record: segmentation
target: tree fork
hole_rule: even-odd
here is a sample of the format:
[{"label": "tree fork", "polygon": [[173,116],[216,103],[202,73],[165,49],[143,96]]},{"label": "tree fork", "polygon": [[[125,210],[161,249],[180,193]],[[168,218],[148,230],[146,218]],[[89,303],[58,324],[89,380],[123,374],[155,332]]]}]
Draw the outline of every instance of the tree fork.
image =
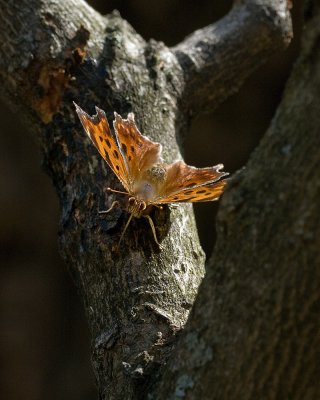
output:
[{"label": "tree fork", "polygon": [[17,112],[39,142],[44,156],[44,164],[55,185],[61,204],[60,248],[81,290],[93,339],[93,363],[101,398],[130,399],[145,397],[148,388],[158,377],[159,367],[166,363],[172,352],[177,332],[183,328],[204,273],[204,255],[200,247],[191,206],[187,205],[161,212],[156,209],[154,219],[163,248],[160,253],[141,221],[135,221],[124,239],[120,253],[115,250],[124,220],[119,210],[102,221],[98,214],[99,210],[108,208],[117,197],[111,194],[105,199],[104,188],[115,187],[115,179],[97,155],[80,127],[72,105],[73,99],[89,112],[97,105],[105,110],[110,121],[114,110],[124,115],[133,110],[141,131],[164,145],[164,157],[167,162],[181,157],[177,140],[186,134],[191,117],[202,110],[211,110],[236,90],[250,73],[273,53],[287,45],[291,36],[290,15],[285,1],[237,1],[228,15],[217,23],[191,34],[186,40],[171,49],[156,41],[145,42],[117,12],[103,18],[81,0],[5,2],[1,0],[0,25],[1,45],[0,71],[3,83],[0,89],[1,98]]}]

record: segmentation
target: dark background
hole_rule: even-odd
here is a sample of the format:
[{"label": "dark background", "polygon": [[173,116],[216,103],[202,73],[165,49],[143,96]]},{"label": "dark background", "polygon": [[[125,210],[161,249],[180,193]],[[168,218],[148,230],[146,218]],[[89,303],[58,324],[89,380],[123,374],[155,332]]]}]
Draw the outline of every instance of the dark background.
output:
[{"label": "dark background", "polygon": [[[1,360],[2,366],[1,399],[49,399],[88,400],[97,398],[90,362],[90,338],[79,296],[66,267],[57,252],[57,236],[59,216],[58,200],[50,180],[41,170],[41,157],[31,135],[18,121],[18,116],[11,114],[4,104],[0,104],[1,129],[0,134],[0,202],[1,322]],[[242,167],[266,130],[278,104],[288,75],[298,52],[301,26],[300,2],[295,2],[294,15],[294,40],[287,50],[275,56],[248,80],[239,92],[210,115],[202,116],[195,120],[185,144],[185,159],[189,164],[202,167],[224,162],[226,170],[232,172]],[[116,8],[146,40],[152,38],[162,41],[170,46],[177,43],[194,30],[209,24],[222,17],[231,8],[231,1],[215,2],[209,0],[185,1],[171,0],[99,1],[89,2],[104,15]],[[207,253],[211,251],[214,240],[212,225],[217,206],[213,202],[196,206],[200,238]]]}]

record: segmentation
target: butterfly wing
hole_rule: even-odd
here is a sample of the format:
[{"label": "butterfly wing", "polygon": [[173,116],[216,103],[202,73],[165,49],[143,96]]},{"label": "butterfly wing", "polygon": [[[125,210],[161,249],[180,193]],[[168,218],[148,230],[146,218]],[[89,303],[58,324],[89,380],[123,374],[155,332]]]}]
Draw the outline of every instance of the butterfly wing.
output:
[{"label": "butterfly wing", "polygon": [[221,170],[223,167],[222,163],[214,167],[202,168],[196,168],[188,165],[181,161],[175,161],[177,162],[165,166],[166,170],[166,178],[163,183],[158,189],[158,196],[153,199],[151,203],[158,204],[185,202],[196,202],[213,201],[218,199],[222,193],[227,183],[226,179],[222,180],[221,179],[229,174]]},{"label": "butterfly wing", "polygon": [[122,151],[126,158],[129,174],[132,180],[132,185],[140,180],[144,171],[159,162],[162,149],[161,144],[151,141],[145,136],[141,134],[136,125],[134,119],[134,113],[128,113],[128,119],[122,119],[119,114],[115,113],[114,128],[117,134],[118,146]]},{"label": "butterfly wing", "polygon": [[78,116],[82,124],[84,129],[103,158],[107,163],[118,178],[126,190],[130,191],[131,187],[131,181],[132,181],[126,160],[121,148],[119,146],[116,138],[111,131],[104,111],[96,107],[97,114],[91,117],[78,106],[74,102]]},{"label": "butterfly wing", "polygon": [[179,203],[186,202],[200,202],[213,201],[218,200],[223,192],[227,182],[225,179],[216,183],[204,184],[195,188],[191,188],[187,190],[183,190],[179,192],[173,193],[173,194],[154,202],[156,204]]},{"label": "butterfly wing", "polygon": [[[128,114],[128,119],[123,119],[115,112],[114,127],[115,131],[113,136],[104,112],[96,107],[97,114],[91,117],[74,103],[80,120],[86,132],[102,156],[128,192],[135,193],[135,184],[145,179],[149,169],[159,163],[162,146],[142,135],[135,124],[133,112]],[[197,202],[217,200],[223,191],[227,181],[220,179],[229,174],[220,170],[224,168],[222,164],[207,168],[197,168],[190,166],[181,161],[170,164],[162,164],[165,174],[161,175],[161,179],[153,179],[154,195],[148,200],[148,204],[159,204],[183,202]]]}]

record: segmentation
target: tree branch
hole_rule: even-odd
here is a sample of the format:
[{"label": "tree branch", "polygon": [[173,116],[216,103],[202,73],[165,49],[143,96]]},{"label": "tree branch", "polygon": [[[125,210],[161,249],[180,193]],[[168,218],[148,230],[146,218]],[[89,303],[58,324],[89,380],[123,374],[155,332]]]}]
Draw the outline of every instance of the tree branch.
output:
[{"label": "tree branch", "polygon": [[[1,49],[0,71],[4,85],[0,88],[3,99],[16,109],[39,141],[44,155],[44,164],[56,187],[61,207],[61,221],[60,246],[63,257],[69,264],[83,296],[93,339],[93,361],[101,398],[135,398],[148,383],[155,370],[166,361],[177,331],[183,326],[204,273],[204,254],[200,247],[191,206],[187,205],[174,210],[154,211],[153,217],[163,249],[158,250],[147,222],[142,220],[133,221],[119,251],[117,242],[128,215],[118,210],[101,220],[97,212],[110,206],[115,197],[110,195],[105,199],[104,188],[118,186],[115,178],[86,137],[75,113],[72,100],[76,100],[82,107],[90,112],[95,104],[105,109],[111,122],[114,109],[124,116],[130,111],[134,111],[138,125],[143,132],[164,145],[164,156],[168,162],[178,158],[180,153],[175,137],[185,126],[185,122],[177,117],[176,85],[175,78],[179,66],[168,49],[155,42],[147,43],[116,13],[104,18],[80,1],[68,0],[62,2],[33,0],[16,3],[1,1],[0,40],[7,45]],[[166,79],[169,74],[175,79]]]},{"label": "tree branch", "polygon": [[219,221],[218,239],[214,256],[209,263],[206,276],[200,287],[198,296],[187,324],[162,380],[155,398],[214,399],[304,399],[311,400],[320,398],[319,371],[319,359],[320,339],[319,331],[320,229],[320,188],[318,168],[320,164],[320,108],[319,104],[320,82],[320,8],[318,3],[311,1],[304,33],[301,55],[295,66],[286,88],[283,100],[269,129],[248,163],[247,168],[234,177],[223,198]]},{"label": "tree branch", "polygon": [[44,155],[44,164],[55,185],[61,204],[61,226],[60,241],[61,253],[69,265],[82,293],[93,339],[93,362],[101,398],[138,398],[157,377],[159,366],[166,363],[175,341],[175,335],[184,325],[204,272],[204,256],[199,244],[191,207],[187,205],[163,212],[155,210],[153,216],[162,245],[162,251],[158,251],[147,224],[139,220],[133,222],[119,252],[117,244],[127,216],[119,210],[102,221],[97,212],[111,205],[114,195],[105,198],[104,188],[117,186],[116,179],[97,154],[80,126],[72,104],[73,99],[92,114],[94,104],[104,109],[110,121],[114,110],[123,115],[133,111],[141,131],[164,145],[164,159],[169,162],[181,156],[176,140],[187,130],[189,119],[182,105],[186,95],[190,95],[190,85],[184,83],[184,72],[191,83],[191,72],[182,71],[181,55],[154,41],[146,42],[116,13],[103,18],[80,0],[49,1],[27,0],[18,2],[0,0],[0,40],[3,45],[0,50],[0,72],[3,83],[0,94],[6,103],[16,110],[39,141]]},{"label": "tree branch", "polygon": [[227,16],[215,23],[205,28],[196,31],[172,49],[182,68],[184,76],[184,83],[182,100],[192,113],[210,111],[240,88],[245,79],[256,69],[265,62],[278,50],[287,46],[292,38],[292,31],[290,14],[287,0],[244,0],[234,2],[234,6]]}]

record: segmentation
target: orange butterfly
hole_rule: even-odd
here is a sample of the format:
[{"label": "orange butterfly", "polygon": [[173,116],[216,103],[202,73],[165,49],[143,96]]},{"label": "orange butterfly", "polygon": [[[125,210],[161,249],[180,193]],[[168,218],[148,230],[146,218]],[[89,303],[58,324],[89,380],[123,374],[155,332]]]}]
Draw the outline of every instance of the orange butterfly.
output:
[{"label": "orange butterfly", "polygon": [[[146,217],[150,224],[155,241],[159,245],[152,219],[148,214],[152,205],[159,208],[163,204],[185,202],[200,202],[217,200],[222,193],[228,181],[220,179],[229,174],[220,170],[224,165],[220,164],[206,168],[197,168],[189,166],[182,161],[178,161],[168,164],[163,163],[160,157],[162,149],[161,144],[152,141],[140,133],[135,123],[133,113],[129,113],[127,119],[123,119],[119,114],[115,113],[115,120],[113,121],[114,133],[110,128],[104,111],[96,107],[96,115],[91,117],[74,103],[80,120],[86,132],[101,155],[125,188],[126,193],[108,188],[109,191],[128,195],[127,210],[131,215],[128,220],[120,238],[120,243],[132,217]],[[110,212],[113,207],[119,203],[115,201],[106,213]]]}]

